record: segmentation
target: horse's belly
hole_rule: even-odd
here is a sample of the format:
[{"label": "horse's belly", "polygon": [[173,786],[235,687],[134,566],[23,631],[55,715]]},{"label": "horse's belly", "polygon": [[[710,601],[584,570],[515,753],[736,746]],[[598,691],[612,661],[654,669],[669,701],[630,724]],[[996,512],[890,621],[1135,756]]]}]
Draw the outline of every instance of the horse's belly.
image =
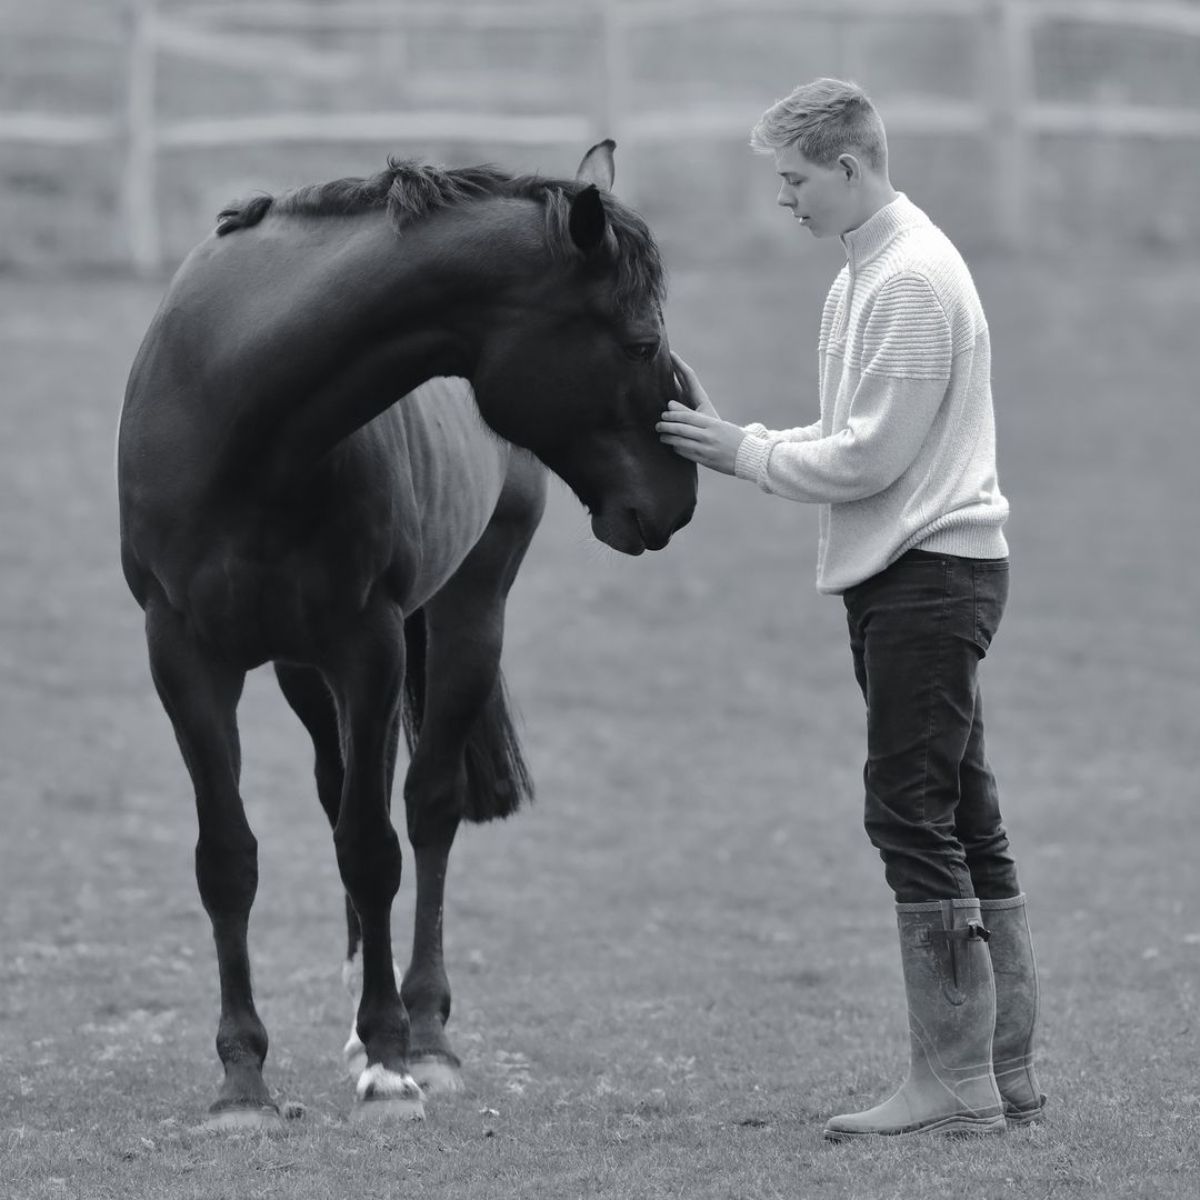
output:
[{"label": "horse's belly", "polygon": [[405,588],[407,609],[421,606],[445,584],[482,536],[494,512],[508,472],[511,447],[488,430],[479,416],[470,387],[464,380],[441,378],[427,382],[394,407],[403,427],[415,514],[416,553],[406,557],[413,575]]}]

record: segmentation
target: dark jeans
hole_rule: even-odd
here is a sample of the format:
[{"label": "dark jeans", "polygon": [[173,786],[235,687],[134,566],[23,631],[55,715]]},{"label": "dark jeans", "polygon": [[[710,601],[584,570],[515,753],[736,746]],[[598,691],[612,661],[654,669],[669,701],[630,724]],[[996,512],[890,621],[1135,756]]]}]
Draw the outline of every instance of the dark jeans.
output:
[{"label": "dark jeans", "polygon": [[1008,560],[982,560],[912,550],[883,571],[844,592],[856,678],[867,702],[868,756],[864,772],[867,833],[884,861],[886,878],[899,903],[964,897],[1005,898],[1019,894],[1015,865],[1001,819],[996,781],[985,757],[983,709],[977,670],[1000,623],[1008,593]]}]

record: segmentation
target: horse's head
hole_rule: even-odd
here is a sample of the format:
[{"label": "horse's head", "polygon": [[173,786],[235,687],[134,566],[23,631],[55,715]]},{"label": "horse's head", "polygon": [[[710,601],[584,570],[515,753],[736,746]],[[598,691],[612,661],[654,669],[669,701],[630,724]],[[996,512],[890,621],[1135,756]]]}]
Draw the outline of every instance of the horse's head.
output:
[{"label": "horse's head", "polygon": [[607,140],[587,152],[575,181],[546,195],[545,228],[550,257],[535,277],[514,281],[498,319],[492,318],[472,382],[483,417],[503,437],[531,450],[570,486],[591,514],[593,534],[608,545],[629,555],[659,549],[691,518],[697,497],[697,468],[661,442],[654,425],[670,400],[679,398],[662,317],[663,271],[653,238],[639,217],[611,196],[613,142]]}]

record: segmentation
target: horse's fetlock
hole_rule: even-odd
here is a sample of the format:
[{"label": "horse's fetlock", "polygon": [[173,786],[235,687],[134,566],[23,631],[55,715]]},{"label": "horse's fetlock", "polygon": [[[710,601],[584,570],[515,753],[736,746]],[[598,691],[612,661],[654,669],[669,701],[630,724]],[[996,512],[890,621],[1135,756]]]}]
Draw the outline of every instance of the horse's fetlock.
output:
[{"label": "horse's fetlock", "polygon": [[[409,1044],[410,1024],[407,1012],[399,1005],[394,1009],[384,1009],[376,1008],[360,1012],[356,1021],[356,1030],[363,1044],[373,1052],[382,1047],[384,1053],[393,1052],[405,1056]],[[372,1056],[378,1058],[378,1052]]]},{"label": "horse's fetlock", "polygon": [[412,1013],[436,1013],[441,1019],[444,1025],[449,1019],[451,1008],[451,995],[448,982],[443,974],[441,979],[430,978],[411,982],[406,980],[402,990],[402,1000],[407,1010]]},{"label": "horse's fetlock", "polygon": [[227,1066],[233,1063],[251,1063],[260,1069],[266,1058],[269,1046],[269,1040],[266,1028],[257,1016],[244,1016],[237,1018],[222,1018],[217,1031],[216,1046],[220,1061]]}]

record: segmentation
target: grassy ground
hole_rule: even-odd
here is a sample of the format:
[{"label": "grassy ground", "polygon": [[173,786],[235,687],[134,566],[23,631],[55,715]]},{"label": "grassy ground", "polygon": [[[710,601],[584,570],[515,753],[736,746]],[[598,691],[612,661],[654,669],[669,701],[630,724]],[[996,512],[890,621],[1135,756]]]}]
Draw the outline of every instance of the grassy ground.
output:
[{"label": "grassy ground", "polygon": [[[281,1136],[214,1138],[193,1131],[215,1089],[216,968],[190,867],[195,828],[186,776],[147,676],[137,610],[117,571],[111,460],[115,416],[125,372],[158,290],[115,281],[0,284],[0,1197],[22,1200],[389,1196],[468,1197],[1192,1197],[1200,1162],[1195,845],[1196,714],[1200,711],[1199,563],[1195,555],[1195,269],[1158,262],[1039,268],[992,262],[976,270],[993,329],[1003,483],[1012,501],[1013,597],[986,673],[991,749],[1030,900],[1044,984],[1043,1082],[1053,1097],[1046,1125],[984,1144],[911,1142],[831,1148],[819,1136],[826,1115],[874,1099],[903,1072],[904,1027],[890,899],[859,823],[863,711],[851,677],[839,602],[812,591],[813,515],[731,480],[706,477],[696,521],[665,554],[630,562],[593,545],[572,499],[559,488],[512,600],[507,659],[541,799],[513,823],[463,832],[451,868],[446,945],[467,1091],[431,1105],[425,1125],[380,1131],[347,1124],[352,1087],[338,1075],[349,1010],[340,988],[341,906],[331,844],[310,786],[308,745],[264,674],[252,676],[243,705],[246,799],[261,846],[262,881],[251,934],[260,1007],[272,1035],[268,1083],[308,1111]],[[814,407],[812,336],[834,258],[802,247],[793,262],[675,276],[671,333],[729,417],[795,425]],[[396,924],[402,942],[412,896],[406,879]]]}]

